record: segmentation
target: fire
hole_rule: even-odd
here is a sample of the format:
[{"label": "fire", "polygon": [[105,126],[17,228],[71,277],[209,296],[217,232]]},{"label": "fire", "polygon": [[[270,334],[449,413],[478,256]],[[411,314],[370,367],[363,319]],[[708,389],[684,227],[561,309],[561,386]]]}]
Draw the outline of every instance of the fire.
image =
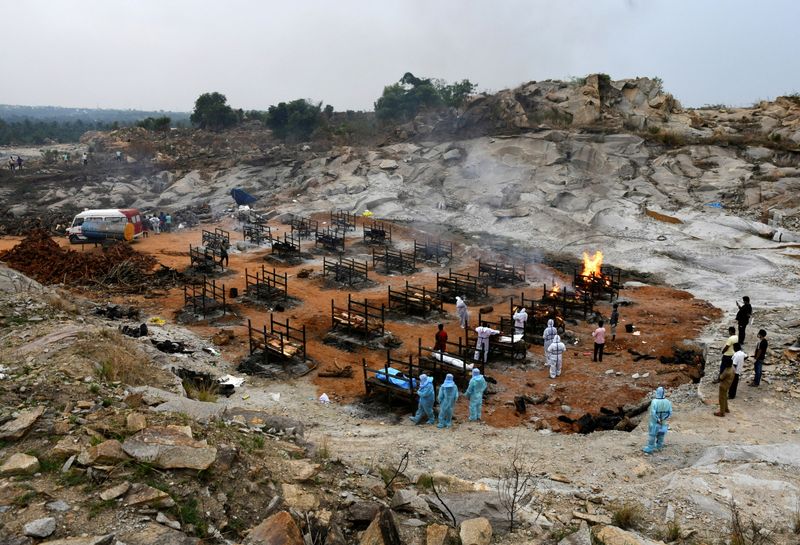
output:
[{"label": "fire", "polygon": [[549,293],[550,297],[556,297],[560,294],[561,288],[560,284],[556,281],[555,281]]},{"label": "fire", "polygon": [[583,267],[582,276],[587,277],[595,276],[600,278],[601,274],[601,270],[603,259],[603,255],[601,251],[596,251],[594,256],[590,257],[587,252],[583,252]]}]

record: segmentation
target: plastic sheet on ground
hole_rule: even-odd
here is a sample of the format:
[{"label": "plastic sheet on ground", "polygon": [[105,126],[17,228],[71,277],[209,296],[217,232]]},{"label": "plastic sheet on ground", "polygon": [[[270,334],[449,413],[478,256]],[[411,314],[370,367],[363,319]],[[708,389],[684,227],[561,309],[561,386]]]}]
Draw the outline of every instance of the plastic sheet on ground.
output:
[{"label": "plastic sheet on ground", "polygon": [[236,377],[232,375],[228,374],[218,378],[217,380],[220,385],[231,385],[235,388],[240,387],[245,381],[244,377]]}]

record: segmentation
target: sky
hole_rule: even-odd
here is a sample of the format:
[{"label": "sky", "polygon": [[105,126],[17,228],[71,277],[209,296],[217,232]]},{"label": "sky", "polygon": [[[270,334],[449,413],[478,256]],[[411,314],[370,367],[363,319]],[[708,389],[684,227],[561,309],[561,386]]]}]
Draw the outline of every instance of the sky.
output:
[{"label": "sky", "polygon": [[601,72],[615,79],[657,75],[685,107],[712,104],[745,105],[800,90],[800,57],[797,46],[800,0],[285,0],[0,0],[0,9],[7,15],[0,34],[0,104],[190,111],[201,92],[221,91],[234,108],[264,109],[277,102],[305,98],[333,105],[336,110],[370,110],[384,86],[399,80],[405,72],[452,81],[468,78],[481,90],[495,91],[533,80],[560,79]]}]

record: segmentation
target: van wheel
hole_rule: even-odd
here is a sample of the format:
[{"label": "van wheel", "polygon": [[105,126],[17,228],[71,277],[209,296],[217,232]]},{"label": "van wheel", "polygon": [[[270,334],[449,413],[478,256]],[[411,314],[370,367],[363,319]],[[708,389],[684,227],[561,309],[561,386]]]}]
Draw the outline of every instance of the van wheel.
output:
[{"label": "van wheel", "polygon": [[79,241],[77,235],[70,235],[69,238],[69,242],[72,244],[77,244]]}]

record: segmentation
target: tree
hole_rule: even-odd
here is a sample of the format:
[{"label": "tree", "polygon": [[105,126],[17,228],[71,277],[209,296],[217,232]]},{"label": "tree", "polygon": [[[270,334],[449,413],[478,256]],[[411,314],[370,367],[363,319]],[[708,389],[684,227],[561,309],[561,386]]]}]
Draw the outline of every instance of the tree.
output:
[{"label": "tree", "polygon": [[227,103],[227,98],[222,94],[217,92],[201,94],[196,101],[194,110],[190,117],[190,121],[202,129],[220,130],[235,125],[238,121],[238,115]]},{"label": "tree", "polygon": [[136,125],[151,131],[165,131],[169,130],[171,123],[171,118],[167,116],[162,116],[156,118],[152,117],[148,117],[136,123]]},{"label": "tree", "polygon": [[464,104],[466,100],[478,87],[467,79],[463,80],[449,85],[440,80],[435,83],[438,92],[443,102],[447,105],[454,108],[459,108]]},{"label": "tree", "polygon": [[448,85],[442,80],[432,80],[428,78],[418,78],[408,71],[397,83],[384,87],[383,94],[375,103],[375,113],[381,120],[402,121],[407,121],[411,119],[423,110],[443,106],[460,107],[477,86],[466,79],[456,83]]},{"label": "tree", "polygon": [[287,103],[283,101],[276,106],[270,106],[267,113],[266,125],[272,130],[275,135],[282,139],[292,138],[301,141],[310,139],[313,133],[322,122],[322,103],[314,104],[304,99],[298,99]]}]

